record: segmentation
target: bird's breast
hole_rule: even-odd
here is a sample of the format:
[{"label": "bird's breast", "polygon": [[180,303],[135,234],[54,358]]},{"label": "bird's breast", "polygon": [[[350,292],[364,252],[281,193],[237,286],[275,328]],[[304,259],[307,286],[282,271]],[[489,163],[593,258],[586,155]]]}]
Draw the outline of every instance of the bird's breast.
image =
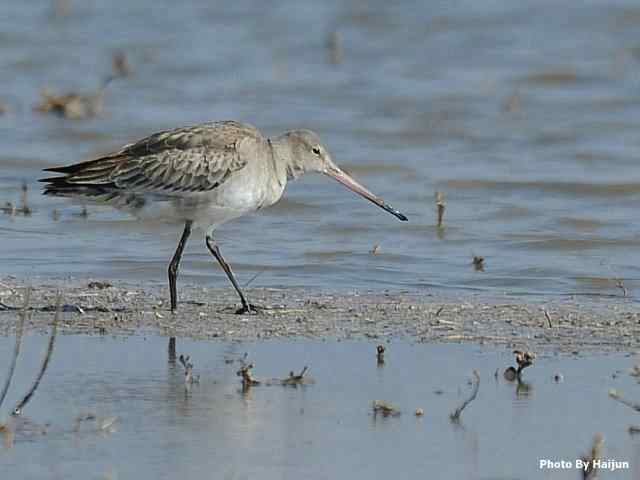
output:
[{"label": "bird's breast", "polygon": [[264,182],[259,176],[253,175],[238,175],[221,185],[216,193],[215,202],[218,206],[243,211],[253,211],[258,209],[265,204],[266,199],[268,195]]}]

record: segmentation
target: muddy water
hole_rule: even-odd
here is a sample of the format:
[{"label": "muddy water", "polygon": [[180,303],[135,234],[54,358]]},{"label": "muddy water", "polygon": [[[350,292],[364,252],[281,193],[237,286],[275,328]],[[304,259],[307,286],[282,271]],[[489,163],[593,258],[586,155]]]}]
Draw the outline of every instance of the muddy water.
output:
[{"label": "muddy water", "polygon": [[[389,344],[384,368],[376,365],[374,344],[349,342],[239,343],[229,344],[178,340],[178,353],[190,353],[201,382],[185,392],[182,368],[167,362],[166,338],[137,336],[128,338],[61,336],[48,373],[25,414],[32,423],[49,424],[47,435],[33,434],[34,428],[17,432],[12,449],[0,449],[0,469],[11,478],[135,478],[328,478],[402,478],[489,479],[579,478],[576,470],[540,472],[539,459],[575,460],[588,449],[593,433],[600,432],[605,436],[605,457],[629,462],[631,469],[610,474],[606,478],[629,479],[640,476],[640,442],[626,432],[629,424],[637,423],[637,414],[607,397],[608,388],[616,388],[635,400],[639,396],[636,381],[626,373],[634,359],[620,355],[573,358],[548,356],[525,371],[526,385],[517,386],[493,375],[496,369],[512,364],[511,354],[472,346]],[[300,387],[260,386],[243,393],[235,372],[245,351],[256,364],[255,377],[284,377],[308,364],[315,384]],[[28,336],[19,363],[11,393],[3,409],[3,418],[35,375],[46,339],[41,336]],[[470,391],[467,382],[474,367],[481,373],[479,397],[463,412],[461,425],[451,425],[448,415]],[[78,433],[73,431],[75,417],[92,411],[99,420],[116,415],[118,420],[111,432],[96,432],[95,421],[84,421]],[[403,413],[398,417],[373,417],[370,404],[375,398],[393,402]],[[13,339],[0,340],[0,357],[9,358]],[[426,412],[421,419],[412,414],[418,406]],[[553,374],[562,373],[565,381],[556,384]]]},{"label": "muddy water", "polygon": [[[619,293],[615,279],[622,279],[632,295],[639,283],[637,210],[640,202],[640,163],[636,162],[640,111],[638,92],[640,10],[635,1],[592,1],[576,6],[548,2],[405,2],[402,8],[383,2],[324,2],[305,5],[223,4],[200,1],[184,3],[116,0],[112,2],[25,2],[8,4],[0,17],[0,99],[10,110],[0,117],[0,202],[18,202],[20,181],[29,182],[31,218],[0,216],[0,263],[3,273],[24,277],[73,275],[162,281],[181,227],[141,224],[121,215],[89,207],[89,218],[78,217],[81,208],[64,201],[41,198],[36,181],[43,167],[83,160],[159,129],[206,120],[233,118],[252,122],[271,135],[301,125],[318,130],[340,163],[411,218],[405,225],[324,178],[308,176],[290,187],[281,205],[220,229],[222,247],[243,283],[259,273],[255,286],[446,288],[517,294]],[[107,93],[104,116],[80,122],[33,113],[40,89],[91,91],[110,70],[111,54],[124,50],[135,70],[132,77],[113,82]],[[188,248],[183,273],[189,282],[221,285],[225,281],[196,235]],[[444,230],[435,229],[434,192],[443,191],[447,205]],[[485,272],[475,272],[471,265],[472,255],[485,256]],[[339,49],[332,53],[327,46],[332,31]],[[379,244],[377,256],[367,253]]]}]

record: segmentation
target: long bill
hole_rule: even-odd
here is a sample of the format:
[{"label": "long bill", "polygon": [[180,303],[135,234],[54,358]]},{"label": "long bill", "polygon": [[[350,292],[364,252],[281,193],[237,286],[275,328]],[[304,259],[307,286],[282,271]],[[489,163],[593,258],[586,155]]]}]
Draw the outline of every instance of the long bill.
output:
[{"label": "long bill", "polygon": [[407,221],[408,218],[379,197],[375,195],[362,185],[360,184],[347,174],[335,166],[334,168],[327,169],[324,173],[333,178],[346,187],[356,193],[388,212],[392,214],[402,221]]}]

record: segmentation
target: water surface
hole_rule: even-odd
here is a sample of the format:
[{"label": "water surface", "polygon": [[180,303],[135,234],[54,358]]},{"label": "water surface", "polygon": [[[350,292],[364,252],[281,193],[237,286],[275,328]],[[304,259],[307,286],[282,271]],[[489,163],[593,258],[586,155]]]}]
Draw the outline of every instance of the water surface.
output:
[{"label": "water surface", "polygon": [[[67,15],[54,15],[51,5],[31,1],[6,5],[0,23],[0,98],[10,111],[0,117],[0,202],[18,202],[21,181],[29,182],[31,218],[0,216],[0,263],[4,274],[51,277],[68,275],[161,281],[182,227],[141,224],[123,215],[90,207],[88,218],[78,217],[80,207],[63,200],[41,198],[36,183],[42,168],[86,159],[158,130],[208,120],[233,118],[254,123],[271,136],[294,126],[317,129],[338,162],[411,218],[403,224],[327,179],[310,176],[290,186],[281,205],[219,229],[221,247],[243,283],[259,273],[254,286],[472,289],[492,293],[527,294],[620,293],[615,281],[622,278],[632,295],[639,282],[637,209],[640,202],[640,164],[637,160],[640,101],[638,94],[640,8],[631,0],[583,2],[576,6],[547,1],[501,2],[317,2],[312,4],[216,3],[196,0],[184,3],[116,0],[112,2],[70,2]],[[110,70],[111,54],[124,50],[136,70],[131,78],[116,81],[109,87],[103,117],[82,121],[66,120],[31,112],[43,86],[59,91],[94,89]],[[182,275],[190,282],[220,285],[226,281],[196,234],[188,247]],[[443,191],[447,205],[444,230],[435,229],[434,192]],[[341,63],[333,65],[328,45],[331,31],[337,33]],[[485,273],[475,272],[470,263],[474,254],[486,257]],[[379,256],[367,253],[379,244]]]},{"label": "water surface", "polygon": [[[471,346],[394,343],[387,345],[386,364],[378,368],[375,358],[375,344],[350,342],[224,343],[178,340],[178,353],[190,353],[201,383],[185,391],[182,367],[167,362],[166,338],[137,336],[125,338],[73,336],[60,336],[48,373],[24,414],[35,424],[50,424],[46,436],[18,432],[12,449],[0,449],[0,468],[10,478],[98,478],[109,473],[114,478],[310,478],[385,478],[496,479],[579,478],[576,470],[543,472],[538,469],[539,458],[574,460],[586,452],[596,431],[605,435],[605,457],[630,462],[630,470],[606,474],[606,478],[629,479],[640,476],[640,441],[627,434],[627,426],[637,422],[637,414],[607,397],[608,388],[616,388],[632,399],[638,399],[638,385],[627,373],[634,358],[617,354],[576,358],[547,356],[524,372],[525,386],[494,378],[494,372],[513,363],[510,352]],[[308,364],[315,384],[298,387],[260,386],[243,393],[236,372],[245,351],[256,364],[254,375],[260,378],[284,377]],[[28,335],[11,392],[3,409],[3,418],[35,376],[46,340],[45,336]],[[482,382],[477,399],[463,412],[460,425],[451,424],[448,415],[468,394],[471,370],[479,370]],[[79,433],[73,432],[74,418],[89,411],[101,418],[118,416],[114,433],[96,433],[93,421],[84,423]],[[375,398],[393,402],[403,413],[398,417],[373,417],[370,404]],[[14,339],[0,339],[0,357],[8,360]],[[421,419],[412,414],[418,406],[426,412]],[[562,384],[553,381],[555,372],[565,375]]]}]

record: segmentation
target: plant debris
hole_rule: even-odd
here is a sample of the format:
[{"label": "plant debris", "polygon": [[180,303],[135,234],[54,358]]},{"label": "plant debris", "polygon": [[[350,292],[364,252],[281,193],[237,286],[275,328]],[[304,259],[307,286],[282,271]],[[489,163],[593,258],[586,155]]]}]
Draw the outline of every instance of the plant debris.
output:
[{"label": "plant debris", "polygon": [[305,384],[314,383],[313,380],[305,376],[308,371],[308,367],[304,366],[300,373],[296,375],[293,371],[290,371],[289,375],[287,378],[280,380],[282,385],[298,385]]},{"label": "plant debris", "polygon": [[450,420],[455,423],[459,423],[461,414],[464,409],[475,399],[478,393],[480,385],[480,376],[478,370],[473,370],[473,376],[474,378],[473,383],[473,387],[470,396],[462,402],[463,403],[450,414]]},{"label": "plant debris", "polygon": [[20,352],[23,335],[25,321],[27,316],[31,294],[31,289],[28,288],[24,296],[24,304],[18,316],[18,322],[16,327],[15,342],[12,358],[2,391],[0,393],[0,405],[1,407],[9,389],[13,376],[17,362],[18,357]]},{"label": "plant debris", "polygon": [[401,413],[399,409],[394,405],[389,402],[382,400],[374,400],[372,403],[372,407],[375,418],[379,414],[384,417],[395,416],[399,416]]},{"label": "plant debris", "polygon": [[80,93],[72,92],[61,94],[55,94],[46,88],[41,91],[41,102],[34,107],[34,110],[41,113],[52,113],[65,118],[72,119],[84,119],[98,116],[102,113],[106,88],[114,76],[108,76],[97,90],[91,93]]},{"label": "plant debris", "polygon": [[591,480],[596,478],[598,467],[595,465],[601,458],[602,449],[604,444],[604,439],[601,433],[597,433],[593,439],[590,451],[585,455],[581,457],[583,464],[586,465],[582,470],[582,476],[583,480]]},{"label": "plant debris", "polygon": [[485,268],[484,261],[484,257],[474,255],[473,258],[472,263],[474,267],[475,271],[477,271],[484,272]]},{"label": "plant debris", "polygon": [[185,376],[184,381],[185,385],[188,386],[192,384],[198,384],[200,380],[200,375],[193,376],[193,364],[190,360],[190,356],[185,356],[181,354],[179,357],[179,361],[185,370],[184,375]]},{"label": "plant debris", "polygon": [[133,72],[133,68],[131,64],[128,59],[127,55],[123,51],[118,51],[113,54],[112,59],[112,72],[114,77],[127,77],[132,76]]},{"label": "plant debris", "polygon": [[261,383],[260,381],[253,378],[251,371],[255,366],[253,362],[248,364],[244,365],[235,373],[242,378],[242,384],[244,390],[250,387],[260,385]]},{"label": "plant debris", "polygon": [[631,408],[637,412],[640,412],[640,403],[636,403],[623,398],[621,393],[614,389],[610,389],[608,395],[613,399]]},{"label": "plant debris", "polygon": [[380,344],[381,345],[378,345],[376,349],[377,351],[377,362],[378,366],[380,366],[384,365],[385,361],[385,357],[384,356],[385,352],[385,348],[384,345]]},{"label": "plant debris", "polygon": [[513,381],[517,379],[520,383],[521,379],[522,371],[533,364],[536,357],[535,353],[527,351],[514,350],[513,353],[515,355],[515,359],[518,366],[517,368],[513,367],[509,367],[505,370],[504,374],[504,378],[509,381]]},{"label": "plant debris", "polygon": [[437,217],[437,227],[442,229],[443,225],[443,219],[446,205],[444,199],[444,193],[437,191],[435,194],[435,198]]},{"label": "plant debris", "polygon": [[12,413],[13,416],[21,416],[24,408],[34,395],[46,371],[50,361],[54,348],[57,331],[58,323],[60,319],[61,308],[60,307],[62,299],[61,294],[58,295],[56,302],[57,307],[55,316],[52,324],[50,337],[40,370],[31,387],[24,397],[17,403]]}]

